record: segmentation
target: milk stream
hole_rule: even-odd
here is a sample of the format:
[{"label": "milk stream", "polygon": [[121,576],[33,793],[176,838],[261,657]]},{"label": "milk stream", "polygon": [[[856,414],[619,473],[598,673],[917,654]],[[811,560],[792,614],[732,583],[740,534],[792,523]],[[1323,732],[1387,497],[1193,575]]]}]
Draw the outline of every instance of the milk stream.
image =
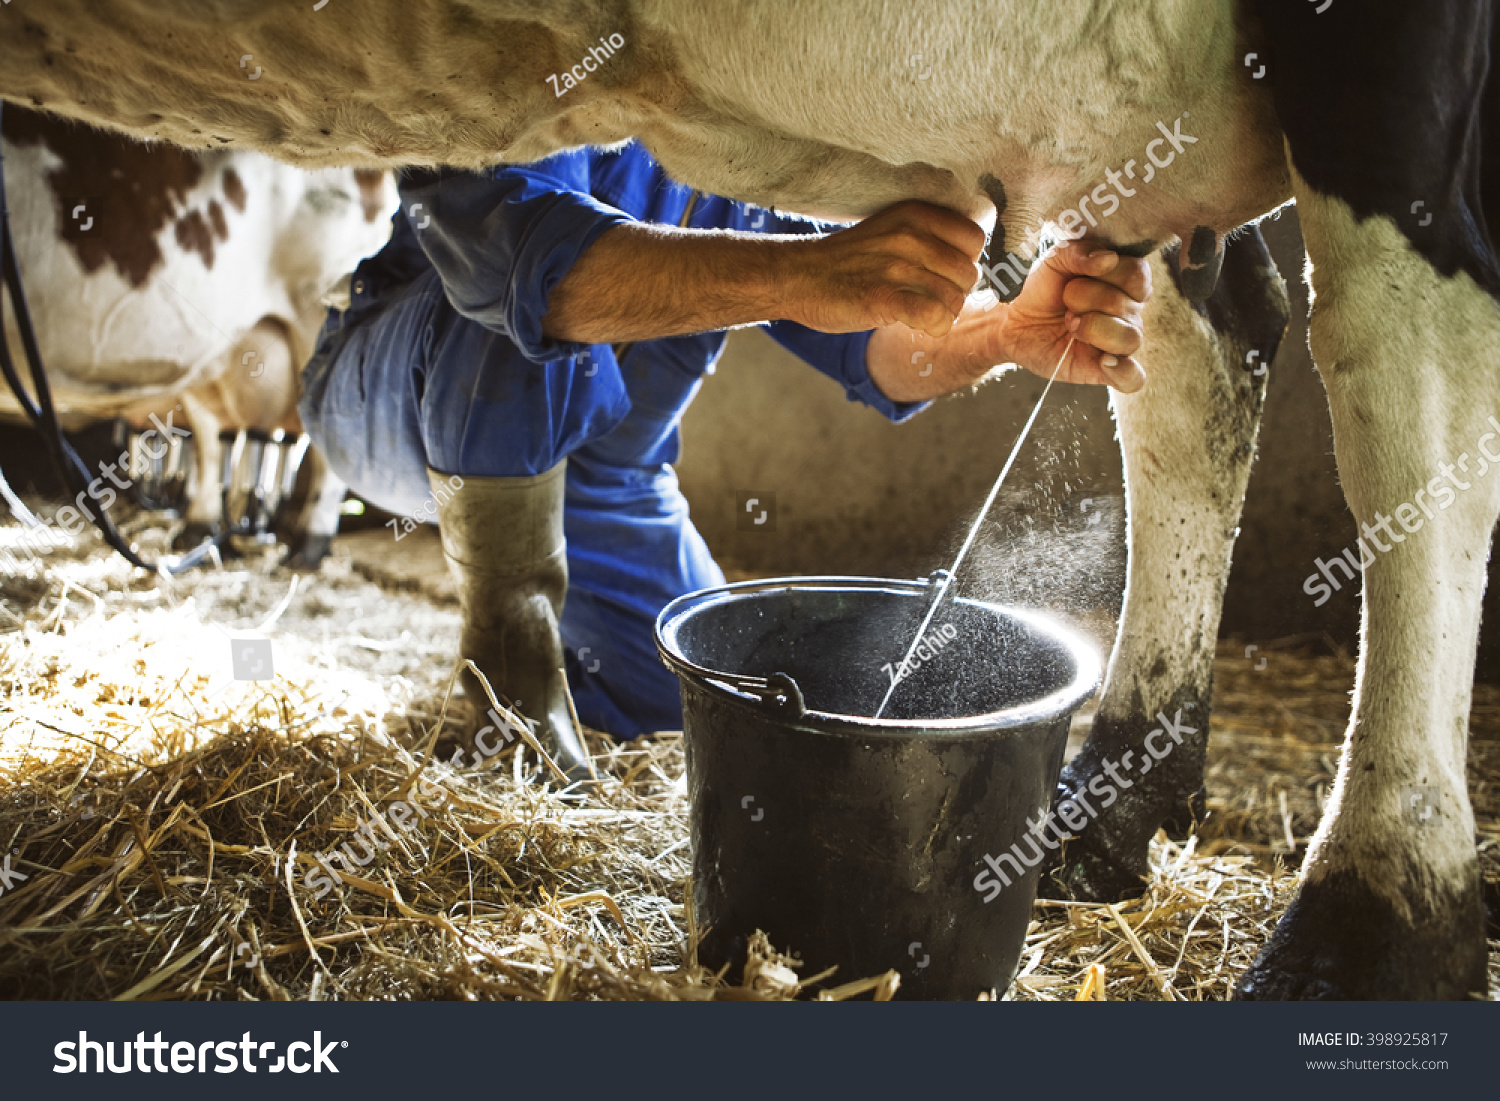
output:
[{"label": "milk stream", "polygon": [[895,690],[906,678],[900,672],[906,668],[932,621],[952,589],[960,567],[975,541],[983,523],[1033,426],[1056,378],[1075,342],[1074,338],[1070,338],[1042,393],[1016,440],[1003,467],[973,522],[965,539],[932,600],[900,664],[895,667],[895,673],[874,715],[877,720],[881,718]]}]

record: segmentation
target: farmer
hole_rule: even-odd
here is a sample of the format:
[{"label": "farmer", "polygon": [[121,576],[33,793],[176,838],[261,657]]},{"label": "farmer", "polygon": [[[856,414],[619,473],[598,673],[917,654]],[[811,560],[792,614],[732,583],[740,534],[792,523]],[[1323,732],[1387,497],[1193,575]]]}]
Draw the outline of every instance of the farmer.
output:
[{"label": "farmer", "polygon": [[[620,737],[681,726],[679,688],[655,656],[652,625],[663,604],[685,592],[722,583],[723,577],[691,521],[674,472],[680,418],[722,350],[728,328],[762,323],[771,337],[895,422],[910,417],[929,399],[973,385],[997,364],[1012,362],[1049,375],[1071,335],[1079,339],[1060,379],[1138,390],[1145,378],[1134,359],[1150,277],[1145,263],[1071,244],[1039,263],[1012,304],[969,298],[986,234],[970,220],[943,208],[907,201],[838,231],[696,192],[669,179],[643,147],[633,144],[611,150],[579,149],[530,165],[484,171],[407,171],[390,243],[353,273],[348,308],[330,310],[316,353],[304,370],[303,421],[337,473],[370,502],[401,516],[436,515],[463,611],[460,651],[529,720],[570,775],[586,775],[587,756],[570,715],[562,669],[582,723]],[[465,668],[463,688],[480,713],[486,697]]]}]

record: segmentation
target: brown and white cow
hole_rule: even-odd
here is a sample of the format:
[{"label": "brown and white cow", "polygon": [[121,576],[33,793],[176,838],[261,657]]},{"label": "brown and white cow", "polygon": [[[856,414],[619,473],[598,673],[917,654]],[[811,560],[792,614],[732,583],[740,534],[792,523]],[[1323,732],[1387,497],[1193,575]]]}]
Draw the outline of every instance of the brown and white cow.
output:
[{"label": "brown and white cow", "polygon": [[[371,169],[301,170],[254,153],[222,150],[194,154],[164,143],[146,143],[9,105],[0,118],[11,225],[24,285],[60,417],[66,428],[118,415],[143,428],[151,418],[191,429],[195,456],[182,543],[191,544],[221,528],[222,432],[243,429],[261,433],[301,431],[296,409],[300,368],[310,354],[324,313],[320,300],[331,284],[384,242],[397,198],[389,172]],[[311,488],[300,514],[290,519],[291,564],[311,567],[326,553],[345,488],[314,450],[309,453]],[[2,393],[0,415],[20,417],[12,395]]]},{"label": "brown and white cow", "polygon": [[1500,513],[1500,476],[1474,473],[1442,505],[1415,496],[1492,442],[1488,418],[1500,407],[1500,273],[1485,216],[1500,216],[1481,151],[1496,142],[1493,0],[396,0],[318,5],[263,0],[49,0],[0,12],[0,93],[16,101],[191,146],[261,149],[303,164],[523,162],[574,144],[641,138],[673,175],[697,187],[761,205],[850,218],[913,197],[942,202],[995,226],[996,262],[1041,223],[1074,213],[1096,238],[1141,253],[1179,240],[1187,253],[1157,285],[1204,297],[1221,265],[1233,293],[1197,306],[1181,294],[1158,293],[1148,314],[1148,383],[1142,393],[1113,400],[1125,453],[1131,551],[1122,621],[1089,746],[1063,777],[1070,794],[1126,747],[1138,751],[1162,714],[1198,727],[1150,784],[1140,784],[1069,843],[1065,888],[1095,898],[1137,889],[1146,843],[1158,823],[1191,811],[1199,787],[1218,612],[1261,414],[1263,376],[1242,368],[1250,352],[1266,352],[1286,306],[1254,231],[1225,253],[1224,236],[1295,198],[1307,240],[1315,294],[1311,343],[1329,395],[1347,499],[1366,534],[1407,524],[1365,568],[1359,681],[1335,795],[1306,860],[1297,899],[1240,990],[1251,997],[1461,997],[1484,988],[1487,947],[1464,763],[1474,655],[1490,534]]}]

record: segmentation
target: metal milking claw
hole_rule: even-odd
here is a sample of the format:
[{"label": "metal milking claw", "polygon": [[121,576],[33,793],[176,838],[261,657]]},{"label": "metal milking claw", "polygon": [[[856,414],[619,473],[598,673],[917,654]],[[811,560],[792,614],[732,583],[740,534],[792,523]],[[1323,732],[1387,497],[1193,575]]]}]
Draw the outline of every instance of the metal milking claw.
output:
[{"label": "metal milking claw", "polygon": [[128,462],[123,472],[129,481],[131,495],[143,510],[166,512],[173,516],[185,515],[188,503],[188,483],[194,456],[190,438],[186,435],[171,434],[164,441],[158,442],[159,433],[154,429],[138,430],[122,418],[115,421],[113,432],[113,444],[127,455]]},{"label": "metal milking claw", "polygon": [[264,542],[272,540],[271,530],[283,505],[295,490],[297,475],[311,440],[306,434],[288,434],[277,428],[269,432],[241,429],[221,434],[223,461],[221,472],[221,496],[226,527],[231,534],[252,537]]}]

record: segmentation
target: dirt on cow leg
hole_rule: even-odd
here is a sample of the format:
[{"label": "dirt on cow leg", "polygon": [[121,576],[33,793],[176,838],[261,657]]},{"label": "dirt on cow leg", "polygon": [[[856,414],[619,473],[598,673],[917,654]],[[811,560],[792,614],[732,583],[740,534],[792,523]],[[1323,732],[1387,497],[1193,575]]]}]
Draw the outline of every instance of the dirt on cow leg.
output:
[{"label": "dirt on cow leg", "polygon": [[[1406,916],[1355,873],[1335,872],[1314,883],[1304,884],[1277,926],[1273,938],[1235,987],[1235,1000],[1433,1000],[1486,996],[1488,955],[1484,933],[1484,910],[1476,861],[1468,885],[1443,897],[1407,900],[1412,912]],[[1430,935],[1433,929],[1445,931],[1444,938]]]},{"label": "dirt on cow leg", "polygon": [[[206,541],[217,539],[223,531],[220,524],[197,521],[186,521],[173,538],[170,544],[172,551],[190,551]],[[221,548],[221,556],[223,556],[223,548]]]},{"label": "dirt on cow leg", "polygon": [[316,572],[331,552],[334,537],[330,535],[318,535],[310,533],[304,533],[289,545],[288,551],[281,563],[282,568],[300,572]]},{"label": "dirt on cow leg", "polygon": [[[1115,902],[1141,895],[1146,889],[1149,843],[1164,824],[1172,837],[1186,837],[1206,816],[1206,790],[1203,783],[1207,748],[1210,692],[1182,691],[1162,710],[1160,718],[1115,720],[1097,716],[1086,745],[1063,770],[1053,803],[1054,816],[1065,803],[1073,803],[1089,821],[1073,838],[1063,842],[1044,868],[1038,891],[1040,897],[1095,902]],[[1158,761],[1151,750],[1160,751],[1170,748]]]}]

